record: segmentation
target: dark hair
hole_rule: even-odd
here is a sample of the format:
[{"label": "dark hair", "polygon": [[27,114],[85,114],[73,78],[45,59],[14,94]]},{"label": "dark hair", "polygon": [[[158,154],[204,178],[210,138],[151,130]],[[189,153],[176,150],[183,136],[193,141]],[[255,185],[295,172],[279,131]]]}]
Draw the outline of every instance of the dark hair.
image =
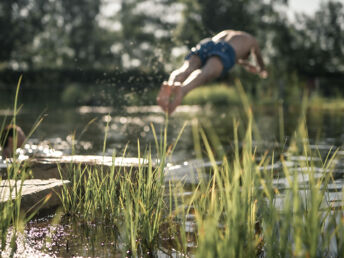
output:
[{"label": "dark hair", "polygon": [[10,125],[6,127],[1,134],[0,139],[0,144],[2,148],[6,148],[8,145],[9,136],[13,138],[16,130],[18,130],[12,125]]}]

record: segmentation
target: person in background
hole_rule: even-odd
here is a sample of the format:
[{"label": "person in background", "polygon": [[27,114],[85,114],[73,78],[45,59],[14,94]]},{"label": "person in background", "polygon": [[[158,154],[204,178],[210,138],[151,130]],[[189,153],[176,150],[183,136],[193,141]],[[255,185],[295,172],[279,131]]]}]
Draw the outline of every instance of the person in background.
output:
[{"label": "person in background", "polygon": [[15,125],[8,125],[3,131],[1,134],[0,138],[0,142],[2,149],[2,158],[4,159],[12,157],[13,153],[14,153],[15,149],[20,148],[23,144],[25,140],[25,135],[23,131],[19,126]]},{"label": "person in background", "polygon": [[[192,48],[190,53],[186,57],[182,66],[171,73],[167,82],[163,82],[157,97],[157,102],[165,112],[171,114],[182,101],[183,97],[192,90],[197,87],[222,76],[226,74],[236,63],[242,66],[251,73],[257,74],[262,78],[266,78],[268,75],[262,58],[260,49],[256,39],[248,33],[242,31],[228,30],[224,30],[213,37],[204,39],[195,47]],[[253,58],[253,62],[248,61],[251,55]]]}]

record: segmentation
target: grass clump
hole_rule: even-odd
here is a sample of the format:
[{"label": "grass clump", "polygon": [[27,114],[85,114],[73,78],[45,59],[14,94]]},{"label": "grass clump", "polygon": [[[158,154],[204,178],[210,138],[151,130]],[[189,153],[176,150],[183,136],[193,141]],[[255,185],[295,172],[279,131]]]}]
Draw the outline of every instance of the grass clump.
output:
[{"label": "grass clump", "polygon": [[[342,188],[333,190],[330,186],[336,182],[333,173],[337,151],[329,152],[325,157],[309,145],[305,120],[308,103],[304,99],[298,127],[290,140],[286,144],[282,128],[280,133],[281,143],[284,147],[281,155],[276,158],[275,153],[261,152],[254,143],[259,133],[254,121],[250,102],[238,83],[238,92],[243,103],[247,121],[234,123],[233,152],[229,157],[219,145],[219,141],[213,130],[204,130],[194,122],[192,129],[196,155],[200,159],[208,160],[212,166],[208,169],[198,169],[198,182],[190,185],[179,182],[164,182],[165,162],[169,155],[166,130],[157,137],[153,128],[159,162],[154,166],[150,148],[142,155],[138,143],[138,157],[148,161],[135,168],[117,168],[113,165],[109,172],[101,168],[71,168],[72,176],[72,187],[66,188],[61,196],[65,213],[86,221],[101,221],[113,225],[123,245],[119,248],[124,256],[156,256],[158,251],[167,248],[170,255],[180,255],[200,257],[306,257],[339,256],[343,253],[344,233],[344,214],[342,205],[334,202],[331,198],[331,192],[336,191],[343,199],[344,193]],[[279,121],[283,125],[283,116]],[[292,157],[301,158],[296,160]]]},{"label": "grass clump", "polygon": [[[202,130],[198,130],[201,137],[193,137],[197,139],[201,138],[208,157],[212,164],[210,180],[200,182],[198,189],[199,193],[192,204],[195,211],[198,246],[196,250],[196,257],[256,257],[262,255],[268,257],[287,257],[291,256],[300,257],[339,256],[341,252],[344,235],[336,234],[343,229],[343,206],[333,211],[333,204],[329,197],[330,191],[328,186],[334,182],[333,173],[336,152],[330,153],[324,158],[318,152],[311,149],[305,124],[305,112],[301,113],[299,125],[286,151],[279,157],[269,156],[257,157],[252,138],[254,128],[252,114],[249,108],[246,108],[248,121],[244,139],[238,139],[238,124],[234,123],[235,127],[234,134],[235,151],[233,159],[229,160],[224,156],[221,167],[216,162],[214,149]],[[292,156],[303,157],[298,161],[287,160]],[[320,161],[321,165],[321,174],[315,163]],[[337,191],[340,195],[344,196],[343,188]],[[304,105],[304,111],[307,106],[307,101],[303,101]],[[279,172],[277,167],[275,161],[280,164]],[[333,246],[334,241],[337,245]]]},{"label": "grass clump", "polygon": [[154,252],[159,241],[160,227],[163,223],[163,215],[165,204],[163,199],[164,193],[164,186],[161,180],[161,169],[152,167],[152,163],[149,165],[140,164],[138,168],[121,168],[111,167],[110,171],[105,171],[100,168],[95,168],[87,167],[82,170],[80,166],[72,169],[74,175],[71,186],[65,186],[61,196],[64,213],[82,221],[99,224],[111,224],[116,229],[126,245],[123,252],[128,252],[133,255],[142,255],[147,252]]},{"label": "grass clump", "polygon": [[[3,255],[12,257],[17,251],[17,240],[18,234],[22,232],[26,223],[32,218],[47,201],[50,197],[49,195],[44,199],[39,201],[35,206],[25,211],[21,209],[22,205],[21,201],[24,181],[29,177],[29,171],[26,163],[18,160],[18,155],[16,151],[18,145],[17,143],[16,130],[14,130],[12,138],[13,138],[13,152],[10,159],[6,160],[7,165],[5,173],[4,169],[0,175],[0,236],[1,240],[0,245],[0,258]],[[16,118],[18,113],[21,108],[18,108],[18,98],[22,77],[22,75],[19,79],[14,100],[13,112],[13,116],[10,124],[16,127]],[[6,122],[6,118],[5,117],[0,129],[0,135],[6,134],[4,131]],[[40,119],[35,124],[28,136],[29,137],[39,125],[42,120]]]},{"label": "grass clump", "polygon": [[[7,171],[6,175],[0,175],[0,186],[1,184],[0,196],[1,200],[0,205],[0,238],[1,236],[0,256],[6,250],[10,249],[10,256],[13,256],[16,251],[16,242],[18,230],[23,229],[22,224],[23,220],[20,212],[23,181],[25,177],[25,173],[20,173],[20,166],[16,159],[17,157],[15,152],[17,144],[15,132],[14,131],[13,142],[13,162],[7,166]],[[12,123],[15,127],[16,122],[17,108],[17,102],[21,79],[21,76],[17,85],[17,89],[15,97]],[[5,125],[6,120],[4,120],[0,132],[2,136]],[[10,227],[12,235],[9,241],[9,233]]]},{"label": "grass clump", "polygon": [[[141,158],[140,144],[138,141],[138,156],[139,164],[135,167],[116,167],[114,161],[111,168],[99,167],[93,167],[71,166],[69,179],[72,182],[70,186],[65,185],[62,193],[60,197],[62,202],[64,213],[82,221],[110,224],[118,231],[119,238],[122,239],[124,247],[121,251],[124,255],[135,256],[152,256],[157,252],[164,229],[163,226],[168,224],[168,213],[167,204],[165,200],[165,188],[163,171],[165,166],[167,144],[165,135],[160,142],[156,142],[160,159],[153,161],[150,149]],[[106,141],[103,142],[105,147]]]},{"label": "grass clump", "polygon": [[[120,249],[124,256],[156,256],[166,243],[165,239],[169,239],[167,247],[181,255],[200,257],[255,257],[259,256],[274,257],[282,256],[311,257],[337,255],[342,252],[344,237],[343,233],[344,224],[342,207],[335,211],[328,197],[330,184],[334,181],[332,173],[336,152],[323,157],[311,148],[307,140],[307,133],[303,118],[288,147],[280,157],[265,154],[261,157],[257,156],[257,150],[253,144],[253,123],[252,112],[247,108],[247,121],[244,137],[239,140],[238,131],[243,129],[239,123],[234,122],[234,153],[232,159],[217,153],[214,147],[215,136],[210,136],[195,123],[193,128],[196,150],[201,151],[198,156],[205,156],[213,166],[207,171],[200,170],[199,174],[206,173],[207,177],[201,177],[197,184],[190,187],[182,183],[163,182],[163,174],[165,166],[163,161],[159,166],[153,166],[150,151],[144,156],[149,162],[135,169],[118,170],[114,167],[104,176],[102,169],[72,171],[80,175],[71,190],[64,194],[70,195],[70,206],[65,206],[65,212],[72,212],[86,221],[102,219],[113,225],[125,246]],[[304,157],[290,166],[292,154]],[[167,156],[165,149],[159,147],[164,161]],[[191,216],[193,228],[187,229]],[[320,159],[322,173],[317,172]],[[187,188],[190,194],[183,195]],[[223,159],[219,165],[219,157]],[[343,191],[337,192],[343,196]]]},{"label": "grass clump", "polygon": [[312,97],[311,96],[309,103],[309,108],[312,110],[325,110],[336,111],[340,111],[344,110],[344,99],[342,98],[328,98],[317,95],[316,95]]},{"label": "grass clump", "polygon": [[202,139],[206,147],[208,155],[213,165],[211,172],[212,174],[211,180],[201,187],[202,191],[201,197],[196,199],[194,203],[198,233],[199,246],[196,252],[198,257],[241,257],[243,256],[254,257],[257,252],[257,246],[259,242],[259,236],[256,235],[255,227],[257,222],[257,207],[259,198],[257,185],[257,180],[254,161],[252,158],[252,141],[249,134],[246,135],[246,143],[243,152],[242,160],[237,152],[236,157],[231,166],[225,156],[222,165],[218,166],[215,161],[213,152],[204,133],[201,131]]}]

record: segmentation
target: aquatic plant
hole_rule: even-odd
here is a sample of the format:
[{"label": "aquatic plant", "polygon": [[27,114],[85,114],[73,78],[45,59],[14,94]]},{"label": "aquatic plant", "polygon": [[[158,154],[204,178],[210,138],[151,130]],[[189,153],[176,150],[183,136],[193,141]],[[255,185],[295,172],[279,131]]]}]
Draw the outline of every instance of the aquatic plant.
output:
[{"label": "aquatic plant", "polygon": [[[16,129],[13,132],[13,151],[11,161],[7,163],[6,172],[0,175],[0,235],[1,239],[0,248],[0,258],[6,249],[6,255],[14,256],[17,248],[17,240],[18,232],[22,232],[27,221],[31,219],[47,201],[51,197],[48,196],[29,209],[25,211],[21,209],[21,203],[23,186],[24,180],[29,177],[29,171],[26,162],[22,162],[18,159],[18,155],[16,151],[17,147]],[[14,99],[13,114],[10,124],[16,127],[16,118],[21,107],[18,108],[18,98],[22,77],[21,75],[18,82]],[[39,125],[43,119],[38,119],[29,133],[27,137],[30,137],[34,131]],[[5,118],[0,129],[0,135],[2,135],[6,124],[6,118]]]},{"label": "aquatic plant", "polygon": [[[122,242],[117,247],[125,256],[154,256],[163,249],[169,254],[202,257],[282,257],[295,256],[300,257],[335,256],[343,253],[344,233],[344,219],[343,205],[332,198],[331,193],[335,192],[339,199],[343,202],[344,192],[333,186],[334,178],[333,173],[337,150],[330,151],[325,156],[308,142],[306,123],[307,99],[302,100],[303,106],[298,125],[291,139],[286,142],[284,138],[284,122],[282,105],[279,110],[279,132],[282,154],[263,152],[255,142],[260,138],[259,130],[254,120],[250,101],[246,96],[238,81],[238,91],[244,105],[245,119],[234,119],[233,152],[228,156],[210,125],[200,126],[197,121],[192,121],[192,128],[196,157],[201,160],[208,160],[211,164],[210,168],[199,169],[199,181],[192,185],[181,182],[165,182],[164,177],[166,163],[183,131],[179,134],[175,143],[169,149],[167,135],[168,123],[158,137],[153,126],[152,131],[154,136],[157,159],[153,159],[150,145],[142,154],[140,144],[138,140],[138,157],[146,161],[141,163],[135,168],[117,168],[113,165],[110,170],[94,166],[70,166],[71,186],[66,186],[61,196],[64,213],[86,222],[111,224],[116,232],[116,241]],[[103,143],[105,152],[106,136]],[[184,195],[185,189],[190,193]]]},{"label": "aquatic plant", "polygon": [[[282,167],[282,171],[278,171],[274,155],[269,160],[267,155],[257,158],[252,138],[253,132],[253,119],[249,107],[246,107],[248,120],[245,138],[239,140],[237,136],[238,124],[234,123],[235,158],[229,161],[225,156],[220,167],[216,161],[213,149],[202,129],[198,130],[212,165],[210,181],[202,182],[203,186],[198,188],[199,194],[192,204],[195,210],[197,234],[197,241],[196,257],[255,257],[261,255],[268,257],[288,256],[309,257],[336,255],[341,254],[344,235],[337,234],[343,229],[343,207],[337,208],[335,212],[329,197],[329,186],[334,178],[332,173],[336,152],[330,153],[323,158],[318,152],[311,149],[308,140],[307,130],[305,126],[305,113],[301,113],[299,125],[289,145],[289,149],[277,159]],[[289,166],[288,159],[295,151],[303,158]],[[277,187],[279,180],[285,181],[285,188]],[[317,172],[315,162],[321,163],[321,173]],[[303,101],[306,108],[307,102]],[[239,152],[239,141],[241,150]]]},{"label": "aquatic plant", "polygon": [[215,84],[208,86],[204,86],[196,89],[188,94],[183,101],[184,104],[191,105],[205,105],[210,103],[214,105],[218,105],[225,106],[236,104],[240,104],[239,101],[238,94],[233,87],[229,87],[228,85],[222,84]]},{"label": "aquatic plant", "polygon": [[[138,157],[139,163],[137,167],[116,167],[114,162],[110,169],[100,166],[69,166],[67,179],[71,180],[71,185],[65,185],[60,196],[63,208],[65,213],[86,221],[97,221],[101,220],[104,223],[112,223],[119,233],[123,240],[126,247],[122,250],[134,256],[139,255],[155,254],[159,243],[162,226],[165,225],[168,217],[166,213],[165,188],[163,172],[166,164],[167,148],[167,126],[162,134],[159,142],[153,125],[152,129],[155,135],[158,158],[153,160],[150,147],[142,154],[139,140],[138,143]],[[106,144],[106,134],[104,140],[104,153]],[[113,154],[113,161],[117,157]],[[64,177],[61,169],[61,178]]]}]

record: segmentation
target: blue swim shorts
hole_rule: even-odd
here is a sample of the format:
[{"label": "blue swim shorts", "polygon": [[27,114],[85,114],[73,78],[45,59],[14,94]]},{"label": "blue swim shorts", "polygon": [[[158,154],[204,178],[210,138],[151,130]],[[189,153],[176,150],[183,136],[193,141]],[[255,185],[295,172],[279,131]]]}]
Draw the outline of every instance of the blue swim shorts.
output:
[{"label": "blue swim shorts", "polygon": [[202,40],[197,46],[192,48],[190,52],[186,57],[185,59],[187,60],[193,55],[198,55],[201,60],[202,66],[206,63],[207,59],[213,56],[218,56],[222,62],[223,66],[222,76],[226,74],[235,64],[236,60],[236,54],[232,46],[226,42],[224,41],[215,42],[210,39],[206,39]]}]

